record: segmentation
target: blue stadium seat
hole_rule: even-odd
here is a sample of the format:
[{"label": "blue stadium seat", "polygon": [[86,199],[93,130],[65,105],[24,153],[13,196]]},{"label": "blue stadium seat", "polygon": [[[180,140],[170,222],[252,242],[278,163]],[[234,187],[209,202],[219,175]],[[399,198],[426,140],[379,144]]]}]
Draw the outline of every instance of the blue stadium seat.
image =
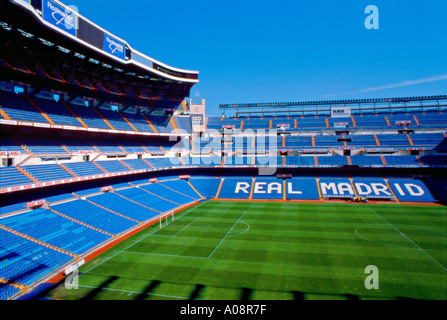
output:
[{"label": "blue stadium seat", "polygon": [[9,281],[19,283],[25,285],[30,285],[34,282],[73,259],[71,256],[34,242],[0,228],[0,278],[8,279]]},{"label": "blue stadium seat", "polygon": [[75,178],[73,176],[59,165],[57,164],[46,164],[44,165],[36,165],[22,166],[21,168],[27,172],[38,181],[41,182],[53,181],[69,179]]},{"label": "blue stadium seat", "polygon": [[208,199],[211,199],[215,197],[219,187],[221,179],[213,178],[191,178],[189,181],[200,194],[204,197]]},{"label": "blue stadium seat", "polygon": [[64,163],[64,166],[78,177],[83,177],[87,176],[100,175],[105,173],[91,162],[71,162],[69,163]]},{"label": "blue stadium seat", "polygon": [[107,172],[109,173],[124,172],[130,171],[130,169],[128,168],[119,161],[117,160],[106,160],[102,161],[96,161],[94,162]]},{"label": "blue stadium seat", "polygon": [[34,184],[34,182],[26,176],[15,167],[0,167],[0,188],[4,188],[20,186]]},{"label": "blue stadium seat", "polygon": [[435,199],[429,190],[426,186],[421,180],[409,179],[399,179],[391,178],[387,180],[389,184],[399,201],[410,202],[435,202]]},{"label": "blue stadium seat", "polygon": [[223,199],[249,199],[250,195],[251,188],[253,181],[252,179],[236,178],[225,178],[222,185],[218,198]]},{"label": "blue stadium seat", "polygon": [[418,166],[420,165],[418,160],[416,156],[412,155],[394,155],[390,156],[384,156],[385,161],[388,166],[407,166],[409,165],[414,166]]},{"label": "blue stadium seat", "polygon": [[315,178],[294,178],[290,179],[286,179],[286,190],[285,188],[286,195],[286,199],[295,200],[318,200],[320,197],[318,190],[317,182]]},{"label": "blue stadium seat", "polygon": [[350,157],[352,165],[367,166],[383,166],[383,163],[381,157],[379,156],[367,155],[369,156],[362,155],[360,156],[352,156]]},{"label": "blue stadium seat", "polygon": [[124,215],[141,222],[148,220],[159,214],[159,213],[146,207],[142,206],[130,201],[125,199],[114,193],[107,192],[103,194],[90,197],[88,199],[102,206]]},{"label": "blue stadium seat", "polygon": [[59,204],[51,206],[54,210],[99,229],[114,235],[121,233],[136,225],[137,223],[115,214],[84,200],[76,200]]},{"label": "blue stadium seat", "polygon": [[160,197],[143,190],[145,186],[141,186],[141,188],[133,188],[116,191],[117,193],[126,197],[136,202],[144,205],[159,212],[168,212],[178,207],[178,204],[173,203],[161,198]]},{"label": "blue stadium seat", "polygon": [[2,224],[12,229],[49,244],[76,254],[80,254],[85,252],[110,238],[109,236],[84,226],[62,217],[54,213],[47,209],[37,209],[2,219]]}]

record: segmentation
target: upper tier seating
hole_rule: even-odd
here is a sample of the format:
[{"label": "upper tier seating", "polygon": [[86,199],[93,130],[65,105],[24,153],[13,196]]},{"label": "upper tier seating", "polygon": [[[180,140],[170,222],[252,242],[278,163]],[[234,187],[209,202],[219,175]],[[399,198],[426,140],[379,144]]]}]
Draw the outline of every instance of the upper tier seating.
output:
[{"label": "upper tier seating", "polygon": [[33,154],[38,155],[68,155],[70,154],[59,145],[55,142],[51,140],[38,138],[22,137],[17,137],[16,141],[26,148],[29,151]]},{"label": "upper tier seating", "polygon": [[359,114],[354,114],[350,117],[336,118],[332,118],[329,116],[319,115],[321,116],[310,115],[283,117],[275,117],[271,116],[261,117],[252,117],[248,118],[242,117],[237,118],[231,117],[226,118],[216,117],[208,117],[207,129],[222,130],[223,126],[234,126],[235,129],[277,129],[279,125],[284,124],[288,125],[287,131],[297,131],[333,128],[338,124],[344,123],[346,128],[363,128],[367,129],[382,128],[391,128],[396,129],[404,127],[396,122],[401,121],[410,121],[408,127],[412,128],[417,127],[444,127],[447,122],[447,114],[440,111],[429,111],[425,112],[415,112],[409,113],[405,112],[368,114],[369,113]]},{"label": "upper tier seating", "polygon": [[19,144],[15,142],[11,139],[6,137],[1,137],[1,140],[0,151],[11,152],[26,153],[26,152]]},{"label": "upper tier seating", "polygon": [[380,156],[351,156],[350,158],[352,166],[353,165],[357,165],[361,166],[370,165],[383,165],[383,162]]},{"label": "upper tier seating", "polygon": [[30,178],[26,176],[15,167],[0,167],[0,188],[13,187],[33,184],[35,183]]},{"label": "upper tier seating", "polygon": [[399,156],[384,156],[384,159],[387,165],[395,166],[396,165],[419,165],[419,162],[416,156],[410,155],[403,155]]},{"label": "upper tier seating", "polygon": [[11,119],[16,120],[36,122],[41,122],[48,123],[48,122],[41,113],[39,113],[35,107],[22,95],[18,95],[2,91],[0,91],[0,109]]},{"label": "upper tier seating", "polygon": [[130,169],[128,168],[118,160],[105,160],[103,161],[95,161],[95,163],[99,166],[105,171],[109,173],[122,172],[130,171]]},{"label": "upper tier seating", "polygon": [[73,178],[73,176],[61,166],[57,164],[46,164],[42,165],[36,165],[22,166],[21,168],[29,173],[33,177],[38,181],[41,182],[60,180],[69,179]]},{"label": "upper tier seating", "polygon": [[336,166],[349,165],[348,160],[346,156],[319,156],[317,157],[318,165],[327,165]]},{"label": "upper tier seating", "polygon": [[122,160],[122,162],[133,170],[150,169],[152,169],[151,168],[148,163],[147,163],[141,159],[129,159],[125,160]]},{"label": "upper tier seating", "polygon": [[83,126],[81,122],[75,117],[73,115],[61,102],[57,102],[53,100],[44,99],[36,97],[33,97],[32,100],[38,107],[41,110],[56,124],[78,126]]},{"label": "upper tier seating", "polygon": [[91,162],[73,162],[69,163],[64,163],[64,166],[78,177],[100,175],[105,173],[93,163]]},{"label": "upper tier seating", "polygon": [[[150,115],[142,115],[126,111],[122,113],[104,107],[94,108],[74,103],[57,102],[53,100],[41,97],[30,96],[26,97],[22,94],[16,94],[4,91],[0,91],[0,108],[2,111],[1,117],[8,119],[55,124],[95,128],[157,133],[175,133],[175,129],[182,129],[189,133],[192,131],[191,121],[189,117],[171,117],[176,126],[172,124],[170,116]],[[175,109],[179,103],[174,101],[164,101],[162,103],[171,105]]]}]

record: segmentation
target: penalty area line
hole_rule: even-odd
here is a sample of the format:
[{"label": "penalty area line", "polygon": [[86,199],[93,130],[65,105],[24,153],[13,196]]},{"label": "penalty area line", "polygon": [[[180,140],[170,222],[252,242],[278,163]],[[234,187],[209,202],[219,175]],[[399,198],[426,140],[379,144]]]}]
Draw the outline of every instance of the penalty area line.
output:
[{"label": "penalty area line", "polygon": [[244,215],[246,213],[246,209],[233,225],[231,228],[225,235],[214,249],[207,258],[208,259],[212,258],[211,257],[224,240],[226,239],[229,233],[233,230],[236,225]]},{"label": "penalty area line", "polygon": [[[103,290],[120,292],[122,293],[120,294],[127,293],[129,297],[131,294],[144,294],[142,293],[144,292],[139,292],[135,291],[118,289],[102,287],[101,288],[93,286],[81,285],[79,285],[79,287],[95,289],[99,289]],[[147,295],[162,297],[186,300],[190,298],[187,297],[182,297],[178,296],[166,295],[151,293],[143,293]]]},{"label": "penalty area line", "polygon": [[[79,278],[83,275],[87,273],[106,262],[110,260],[121,253],[125,252],[128,249],[142,241],[148,237],[160,230],[161,229],[156,229],[151,232],[145,236],[121,250],[116,253],[110,257],[105,258],[105,259],[96,265],[89,269],[84,272],[80,273],[77,277],[74,278]],[[192,210],[198,208],[194,206],[185,210],[177,219],[181,218],[192,211]],[[199,207],[203,202],[198,205]]]},{"label": "penalty area line", "polygon": [[199,217],[197,217],[197,218],[187,225],[170,237],[174,237],[179,233],[187,228],[193,223],[199,219],[201,218]]}]

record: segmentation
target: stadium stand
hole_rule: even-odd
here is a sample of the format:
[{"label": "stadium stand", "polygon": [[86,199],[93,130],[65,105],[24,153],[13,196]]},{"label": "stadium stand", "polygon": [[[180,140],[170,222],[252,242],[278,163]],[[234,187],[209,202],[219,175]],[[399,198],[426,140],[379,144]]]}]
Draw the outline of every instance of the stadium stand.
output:
[{"label": "stadium stand", "polygon": [[157,212],[146,207],[144,207],[134,202],[127,200],[112,192],[102,194],[87,198],[95,203],[100,205],[111,210],[115,210],[120,213],[131,218],[141,222],[145,221],[157,215]]},{"label": "stadium stand", "polygon": [[0,170],[0,174],[1,178],[0,185],[1,188],[15,187],[24,185],[28,185],[34,183],[30,178],[26,176],[20,171],[15,167],[1,167]]},{"label": "stadium stand", "polygon": [[81,254],[85,252],[108,239],[110,237],[67,219],[54,213],[47,209],[37,209],[35,210],[26,212],[22,214],[11,216],[1,220],[3,225],[41,241],[76,254]]},{"label": "stadium stand", "polygon": [[64,165],[67,169],[78,177],[85,177],[89,176],[100,175],[104,173],[100,168],[93,163],[91,162],[72,162],[68,163],[64,163]]},{"label": "stadium stand", "polygon": [[54,210],[76,220],[87,224],[110,235],[114,236],[136,225],[137,223],[107,210],[89,201],[81,199],[55,205],[51,207]]},{"label": "stadium stand", "polygon": [[198,192],[201,196],[207,199],[211,199],[215,197],[219,189],[220,185],[221,179],[213,178],[200,178],[196,177],[198,178],[191,178],[189,181],[192,185]]},{"label": "stadium stand", "polygon": [[23,289],[47,274],[71,260],[71,256],[26,238],[21,234],[17,232],[11,232],[9,228],[3,226],[0,230],[0,237],[2,246],[0,249],[0,254],[2,257],[0,264],[1,275],[3,279],[7,279],[18,287]]}]

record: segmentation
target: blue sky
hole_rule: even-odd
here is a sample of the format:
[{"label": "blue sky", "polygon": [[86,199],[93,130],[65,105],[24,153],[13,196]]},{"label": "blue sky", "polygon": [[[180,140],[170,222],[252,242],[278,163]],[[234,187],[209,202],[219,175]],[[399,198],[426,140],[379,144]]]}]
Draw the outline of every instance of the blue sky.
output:
[{"label": "blue sky", "polygon": [[[295,101],[430,95],[447,93],[447,0],[340,0],[336,1],[310,0],[278,0],[274,1],[228,0],[224,1],[216,0],[62,0],[64,4],[76,6],[80,13],[107,30],[127,41],[133,48],[174,67],[198,70],[200,82],[191,89],[191,98],[206,99],[207,115],[220,115],[218,105],[228,103]],[[379,10],[379,30],[367,30],[363,24],[368,15],[364,12],[367,5],[375,5]]]}]

